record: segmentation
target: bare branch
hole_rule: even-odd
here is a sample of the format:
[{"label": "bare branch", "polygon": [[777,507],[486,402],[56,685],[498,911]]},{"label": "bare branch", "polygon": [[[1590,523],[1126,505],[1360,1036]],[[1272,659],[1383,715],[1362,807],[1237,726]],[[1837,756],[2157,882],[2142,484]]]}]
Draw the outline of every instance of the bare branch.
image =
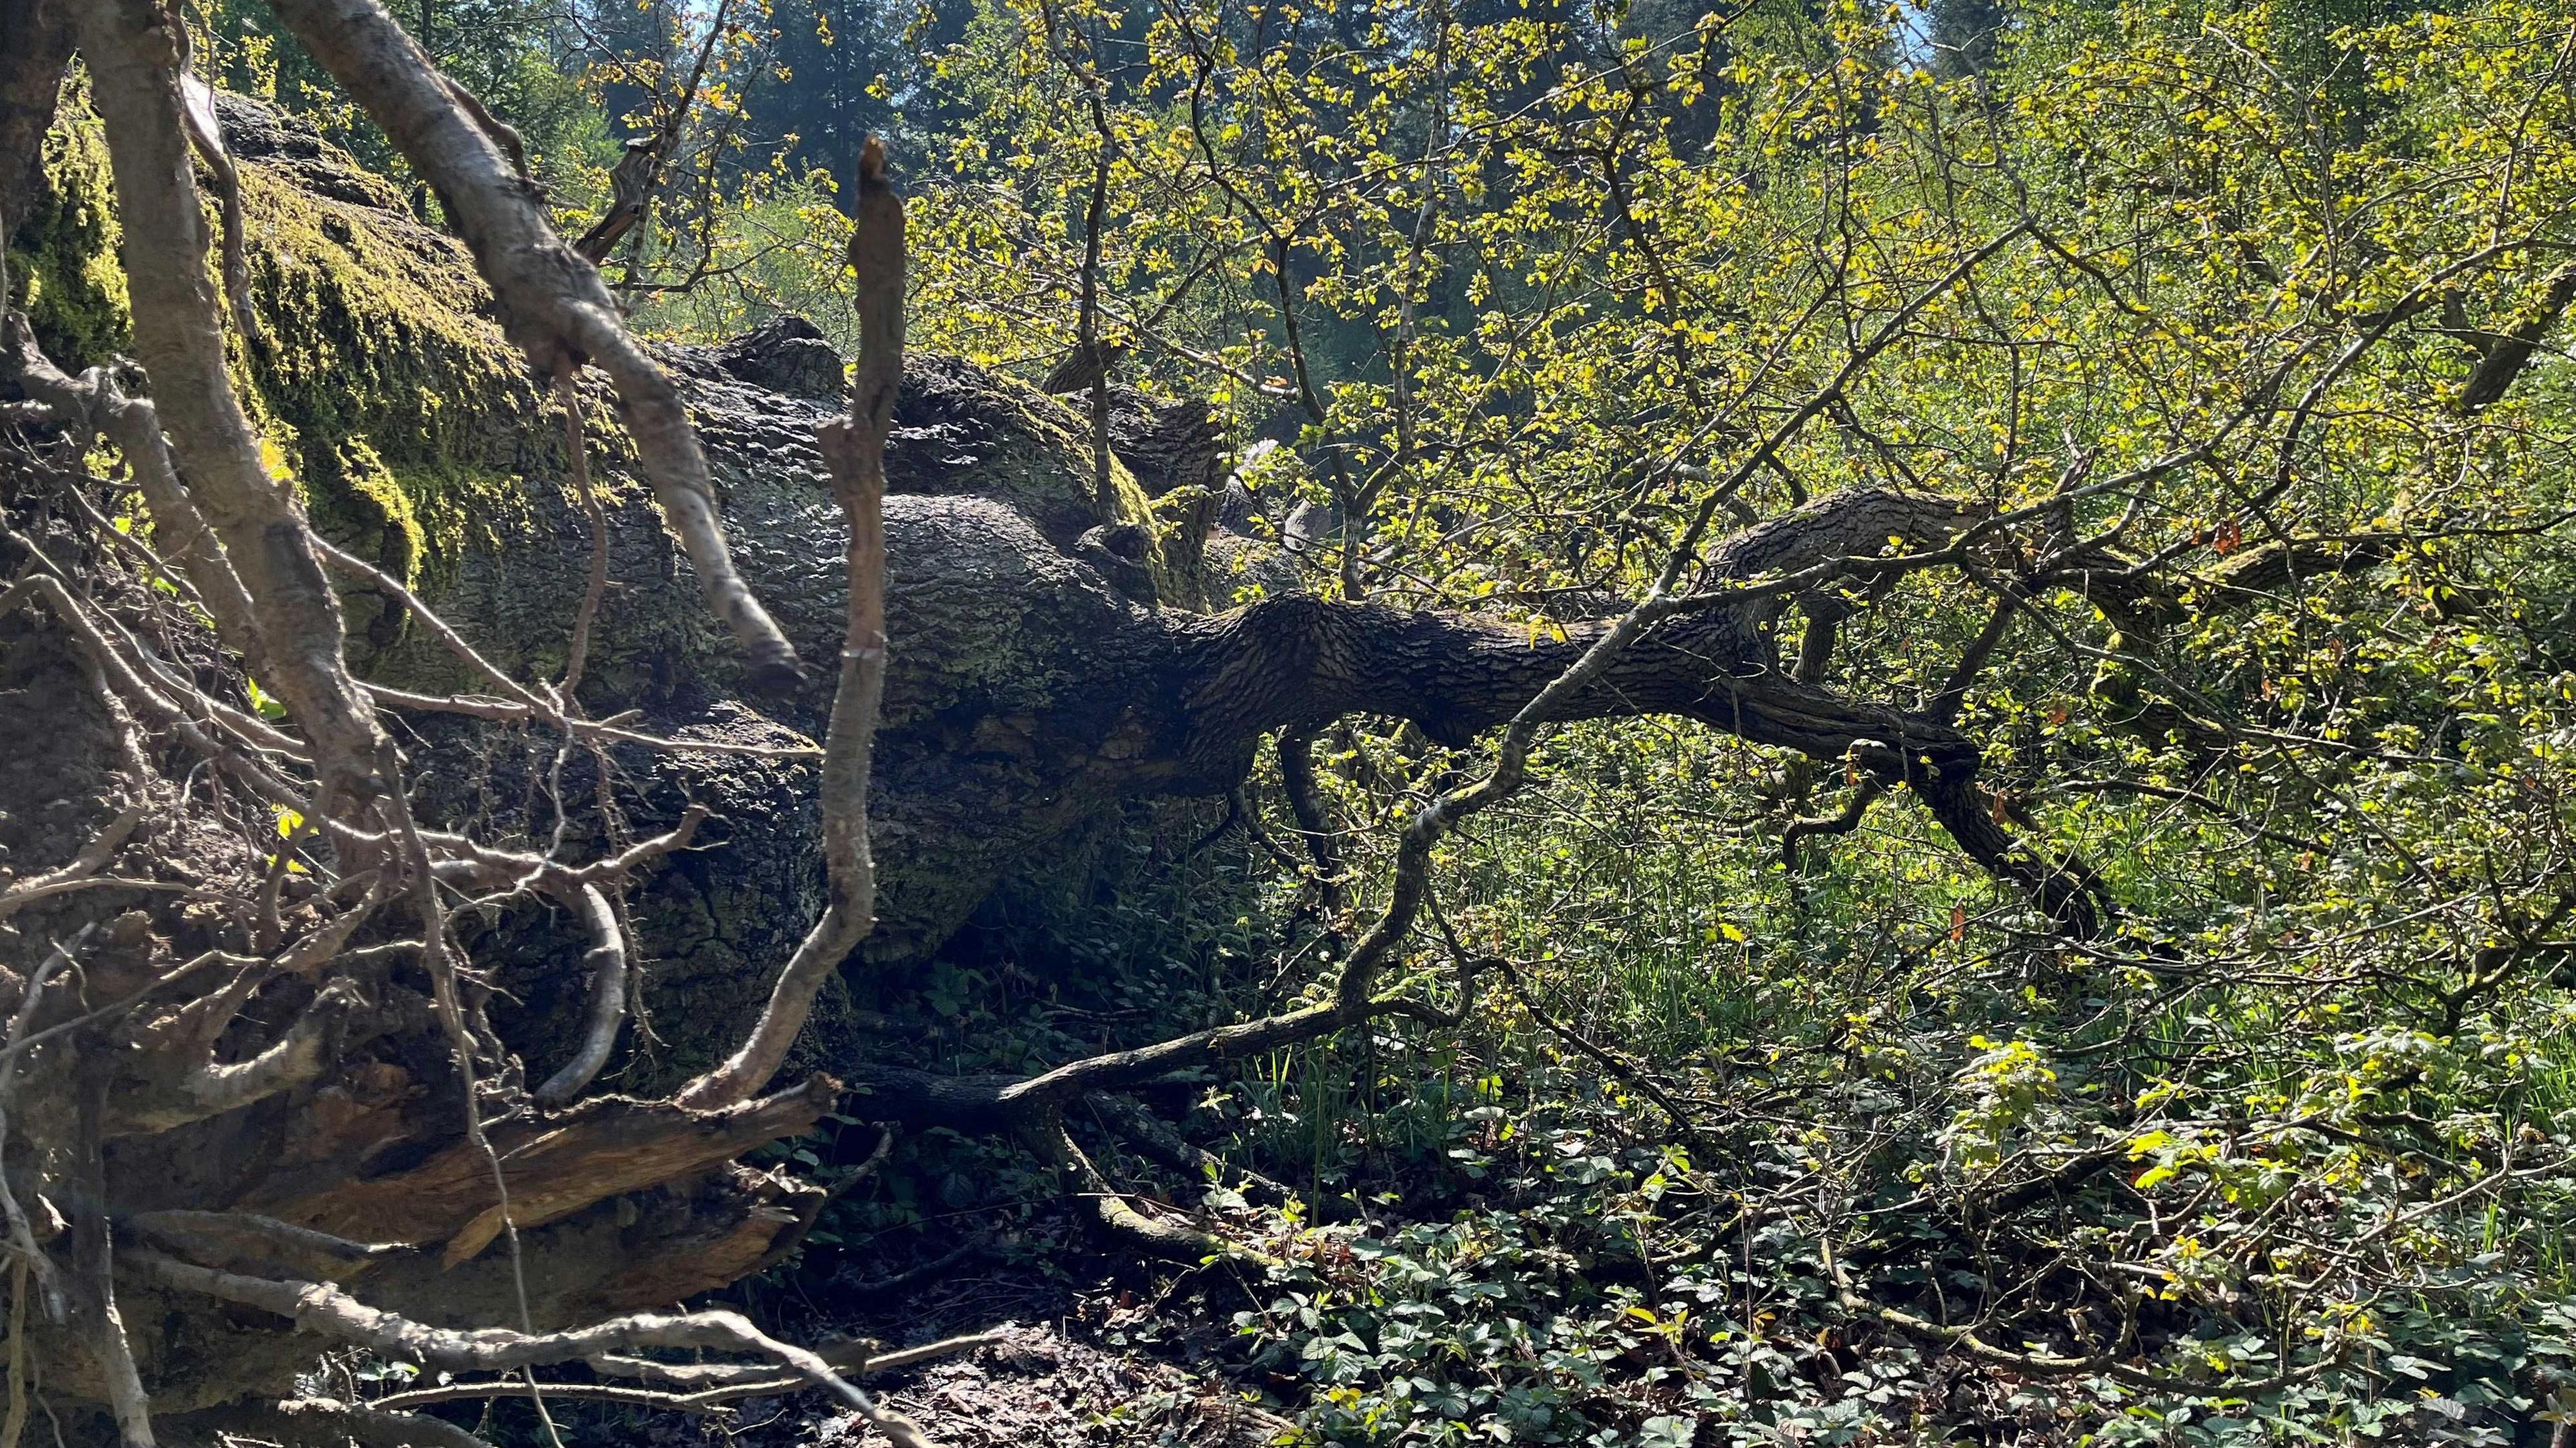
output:
[{"label": "bare branch", "polygon": [[42,599],[94,665],[116,697],[140,712],[151,726],[168,731],[192,750],[221,767],[263,801],[307,813],[310,801],[303,793],[248,756],[214,736],[139,675],[101,631],[91,613],[58,578],[42,573],[28,575],[16,586],[27,589],[25,596]]},{"label": "bare branch", "polygon": [[[642,221],[649,208],[661,174],[693,109],[713,54],[728,35],[727,21],[731,0],[722,0],[708,24],[688,79],[676,100],[666,101],[662,123],[652,137],[629,139],[624,156],[612,173],[612,203],[596,223],[574,244],[574,249],[595,265],[604,261],[628,233]],[[626,76],[630,83],[636,79],[630,70]]]},{"label": "bare branch", "polygon": [[134,1251],[124,1258],[139,1274],[165,1287],[256,1307],[288,1318],[306,1330],[429,1366],[456,1371],[503,1371],[568,1361],[590,1361],[637,1349],[728,1352],[770,1358],[811,1384],[831,1392],[901,1448],[935,1448],[919,1426],[883,1408],[816,1353],[773,1340],[737,1313],[637,1314],[574,1330],[536,1335],[498,1329],[446,1330],[372,1308],[331,1283],[253,1277],[195,1266],[155,1253]]},{"label": "bare branch", "polygon": [[419,1250],[409,1245],[363,1243],[253,1213],[173,1209],[140,1213],[126,1221],[125,1226],[165,1249],[203,1263],[226,1264],[273,1261],[327,1280],[342,1278],[378,1262]]},{"label": "bare branch", "polygon": [[591,634],[607,588],[609,561],[609,525],[590,474],[577,374],[568,368],[556,376],[557,403],[563,415],[569,477],[589,527],[591,538],[590,568],[583,596],[570,633],[564,677],[556,692],[568,710],[573,703],[585,671]]},{"label": "bare branch", "polygon": [[260,640],[249,597],[216,537],[181,484],[152,401],[127,397],[104,369],[92,369],[77,380],[65,375],[41,352],[25,315],[13,312],[0,319],[0,377],[12,378],[63,422],[86,432],[94,428],[105,433],[125,456],[154,522],[154,537],[161,550],[196,591],[226,642],[258,669]]},{"label": "bare branch", "polygon": [[246,338],[259,339],[262,333],[252,304],[244,242],[243,209],[239,172],[224,144],[212,87],[190,70],[189,41],[183,20],[176,21],[182,47],[179,69],[184,102],[183,112],[191,145],[215,180],[222,226],[221,265],[225,294],[235,322]]},{"label": "bare branch", "polygon": [[73,1222],[72,1322],[88,1340],[123,1448],[155,1448],[149,1396],[142,1382],[115,1296],[113,1228],[105,1216],[105,1190],[101,1138],[107,1082],[104,1061],[81,1062],[80,1078],[75,1084],[78,1123],[72,1144],[70,1182],[78,1205]]},{"label": "bare branch", "polygon": [[552,1107],[567,1104],[586,1088],[606,1064],[625,1015],[627,987],[627,951],[621,929],[607,901],[595,885],[583,884],[576,891],[586,926],[595,944],[584,956],[584,966],[591,974],[591,992],[583,1043],[575,1057],[534,1091],[535,1100]]},{"label": "bare branch", "polygon": [[638,745],[668,752],[689,752],[773,759],[819,759],[824,751],[816,747],[755,745],[713,740],[693,740],[654,735],[620,727],[616,719],[633,717],[633,711],[601,722],[556,715],[550,718],[550,707],[479,695],[425,695],[371,683],[364,685],[370,697],[383,707],[413,712],[448,713],[500,722],[539,720],[552,723],[580,738]]},{"label": "bare branch", "polygon": [[[27,975],[21,999],[8,1024],[5,1053],[0,1053],[0,1146],[5,1146],[9,1123],[6,1112],[13,1104],[24,1044],[30,1039],[30,1029],[57,966],[69,963],[69,952],[59,942]],[[23,1273],[31,1275],[44,1300],[48,1321],[59,1323],[67,1316],[68,1298],[55,1265],[39,1246],[32,1222],[4,1174],[0,1172],[0,1213],[5,1213],[10,1247]],[[74,938],[74,946],[87,938],[94,926],[85,925]],[[20,1275],[15,1292],[23,1298],[28,1277]],[[12,1373],[13,1391],[19,1379]]]},{"label": "bare branch", "polygon": [[[591,1365],[600,1372],[667,1382],[719,1381],[724,1385],[680,1391],[635,1388],[598,1383],[547,1383],[542,1390],[547,1397],[633,1403],[702,1414],[748,1398],[779,1396],[812,1386],[803,1376],[784,1376],[765,1368],[739,1364],[670,1365],[650,1360],[610,1356],[591,1360]],[[923,1364],[1008,1341],[1007,1333],[990,1331],[947,1338],[912,1348],[880,1353],[866,1351],[876,1344],[862,1342],[817,1349],[817,1357],[856,1381],[906,1371]],[[510,1379],[450,1384],[395,1393],[371,1405],[382,1408],[407,1408],[447,1402],[485,1400],[526,1391],[524,1379]]]},{"label": "bare branch", "polygon": [[856,272],[854,297],[862,343],[852,374],[849,417],[824,425],[818,438],[848,525],[845,565],[848,593],[845,635],[819,790],[828,897],[824,912],[779,974],[760,1017],[736,1053],[685,1087],[678,1099],[700,1109],[743,1101],[774,1075],[804,1024],[819,987],[874,928],[876,874],[868,837],[868,787],[886,663],[883,526],[884,454],[903,366],[905,257],[904,210],[890,183],[882,144],[871,136],[861,157],[859,195],[848,258]]},{"label": "bare branch", "polygon": [[[208,1056],[165,1085],[156,1081],[136,1083],[141,1089],[121,1090],[112,1131],[119,1136],[156,1133],[228,1112],[318,1079],[339,1058],[343,1021],[366,1003],[353,982],[343,979],[330,981],[276,1041],[244,1062],[217,1063]],[[163,1053],[152,1053],[155,1065],[169,1058]]]}]

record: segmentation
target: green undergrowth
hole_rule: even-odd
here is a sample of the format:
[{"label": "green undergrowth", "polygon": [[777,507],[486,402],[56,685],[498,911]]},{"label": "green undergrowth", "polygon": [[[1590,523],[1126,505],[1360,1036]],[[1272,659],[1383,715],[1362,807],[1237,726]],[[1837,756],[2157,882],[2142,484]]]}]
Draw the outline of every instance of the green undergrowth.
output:
[{"label": "green undergrowth", "polygon": [[[1141,1089],[1135,1099],[1224,1163],[1180,1171],[1112,1111],[1073,1111],[1073,1134],[1116,1180],[1278,1260],[1277,1267],[1211,1266],[1146,1311],[1093,1291],[1059,1181],[1011,1144],[934,1131],[904,1141],[894,1169],[830,1213],[789,1280],[816,1300],[988,1233],[1025,1272],[1064,1284],[1107,1344],[1219,1369],[1223,1387],[1294,1415],[1315,1444],[2044,1444],[2525,1443],[2576,1381],[2576,1170],[2576,982],[2542,972],[2444,1014],[2441,971],[2389,942],[2400,899],[2334,888],[2373,856],[2244,846],[2223,824],[2080,794],[2050,808],[2054,836],[2112,863],[2128,923],[2095,962],[2055,943],[1900,790],[1855,835],[1788,868],[1777,855],[1778,760],[1701,730],[1584,725],[1555,737],[1529,793],[1438,852],[1442,916],[1466,945],[1518,961],[1514,977],[1489,977],[1455,1029],[1404,1019]],[[1238,834],[1201,846],[1214,811],[1109,830],[1010,891],[887,1008],[886,1050],[943,1073],[1032,1072],[1081,1054],[1295,1005],[1330,966],[1298,881]],[[1320,753],[1372,882],[1407,787],[1457,762],[1402,732],[1347,731]],[[1852,1310],[1827,1271],[1829,1251],[1872,1302],[1977,1331],[2001,1349],[2062,1356],[2107,1339],[2155,1381],[1997,1367]],[[874,1145],[863,1100],[840,1126],[785,1153],[790,1168],[829,1181]],[[2560,795],[2502,782],[2466,801],[2542,835],[2563,828]],[[1397,977],[1443,1006],[1459,1003],[1431,929]],[[2410,850],[2435,849],[2440,820],[2396,824]],[[1272,838],[1295,839],[1264,780]]]}]

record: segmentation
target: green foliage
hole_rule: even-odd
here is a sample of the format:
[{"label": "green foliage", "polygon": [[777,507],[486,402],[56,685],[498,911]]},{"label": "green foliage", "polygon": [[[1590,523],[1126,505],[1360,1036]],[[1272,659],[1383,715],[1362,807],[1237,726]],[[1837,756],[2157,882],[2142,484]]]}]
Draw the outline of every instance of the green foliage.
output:
[{"label": "green foliage", "polygon": [[[2567,369],[2548,349],[2492,404],[2464,392],[2501,332],[2547,333],[2575,195],[2563,14],[2510,3],[2438,11],[2017,6],[1977,65],[1928,65],[1896,17],[1854,6],[1772,7],[1657,31],[1550,9],[1162,6],[991,4],[933,72],[955,121],[915,195],[919,336],[1032,372],[1064,355],[1081,325],[1090,189],[1106,158],[1100,325],[1134,346],[1131,376],[1220,399],[1240,436],[1284,440],[1263,484],[1334,508],[1347,554],[1326,589],[1505,612],[1539,631],[1567,592],[1636,593],[1715,479],[1761,516],[1847,485],[1928,489],[2010,510],[2067,499],[2020,553],[1848,593],[1828,687],[1917,709],[1942,689],[2013,575],[2032,577],[1962,702],[2005,824],[2095,872],[2122,920],[2095,942],[2053,939],[2017,892],[1974,869],[1901,791],[1784,863],[1780,826],[1840,801],[1833,768],[1674,726],[1583,724],[1544,747],[1539,789],[1434,856],[1445,925],[1467,949],[1519,960],[1531,994],[1487,986],[1463,1036],[1412,1024],[1265,1062],[1202,1108],[1240,1158],[1368,1225],[1273,1223],[1291,1266],[1241,1324],[1251,1366],[1294,1377],[1328,1441],[1917,1441],[1980,1413],[2052,1442],[2503,1441],[2567,1389],[2569,1262],[2576,706]],[[1322,757],[1358,882],[1382,879],[1395,824],[1463,758],[1403,730],[1344,729]],[[2057,1375],[1971,1367],[1964,1348],[1890,1326],[1880,1307],[1973,1332],[1987,1349],[2102,1360]],[[2127,590],[2042,565],[2085,537]],[[1758,442],[1821,390],[1825,421]]]},{"label": "green foliage", "polygon": [[[2530,1442],[2576,1392],[2576,557],[2563,268],[2576,241],[2576,41],[2562,7],[2489,0],[2429,10],[2291,0],[2190,7],[2100,0],[1886,10],[1851,3],[1659,6],[989,0],[914,16],[922,57],[897,56],[896,15],[746,7],[717,40],[656,217],[608,266],[653,329],[704,340],[784,305],[846,327],[833,178],[858,126],[895,129],[913,216],[913,343],[1041,376],[1091,327],[1128,348],[1119,379],[1215,399],[1235,440],[1279,444],[1249,476],[1273,522],[1300,500],[1334,514],[1323,592],[1492,613],[1536,634],[1640,592],[1697,511],[1770,518],[1849,486],[1935,492],[2018,518],[2008,536],[1877,580],[1780,599],[1744,669],[1790,669],[1803,623],[1839,619],[1817,687],[1912,712],[1945,707],[1980,745],[1995,818],[2032,858],[2080,864],[2118,909],[2108,931],[2075,941],[1967,858],[1901,786],[1790,852],[1787,822],[1836,814],[1861,777],[1690,724],[1589,721],[1546,737],[1531,790],[1434,852],[1436,921],[1390,973],[1462,1021],[1395,1020],[1192,1083],[1184,1129],[1228,1158],[1205,1208],[1284,1261],[1236,1318],[1231,1363],[1333,1443],[1939,1442],[1969,1431],[2031,1443]],[[1087,842],[1113,859],[1006,896],[940,964],[875,1005],[941,1023],[921,1053],[936,1070],[1018,1072],[1311,998],[1378,896],[1401,821],[1482,757],[1362,720],[1318,746],[1353,918],[1266,851]],[[321,350],[244,362],[317,507],[418,571],[486,495],[482,402],[523,386],[467,299],[433,294],[383,237],[253,188],[254,221],[291,238],[259,283]],[[610,138],[667,121],[708,12],[646,5],[596,33],[494,24],[469,67],[530,134],[569,231],[604,204]],[[852,1248],[983,1212],[1028,1228],[1055,1184],[1003,1145],[935,1136],[814,1240]],[[117,336],[95,147],[73,131],[11,273],[74,356]],[[227,59],[293,105],[290,66],[235,16]],[[1055,428],[1029,472],[1061,484],[1088,441]],[[1460,993],[1451,948],[1515,962]],[[2491,397],[2479,390],[2522,332],[2532,360]],[[1293,840],[1271,779],[1254,800],[1274,844]]]}]

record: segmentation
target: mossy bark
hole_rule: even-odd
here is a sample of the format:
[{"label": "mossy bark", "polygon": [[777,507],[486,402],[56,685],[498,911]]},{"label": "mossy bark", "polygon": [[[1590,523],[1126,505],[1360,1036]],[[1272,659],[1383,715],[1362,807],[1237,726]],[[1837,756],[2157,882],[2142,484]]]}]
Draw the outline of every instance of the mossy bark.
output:
[{"label": "mossy bark", "polygon": [[[1234,601],[1256,541],[1216,530],[1215,467],[1138,454],[1166,491],[1155,499],[1120,462],[1106,515],[1094,493],[1087,421],[1062,401],[953,359],[925,356],[907,365],[888,456],[889,672],[874,778],[880,926],[861,954],[880,965],[919,961],[942,945],[998,881],[1076,826],[1127,800],[1223,793],[1241,780],[1263,730],[1355,711],[1403,716],[1458,741],[1505,716],[1583,646],[1456,619],[1277,597],[1220,618],[1197,610]],[[241,367],[323,531],[413,584],[493,662],[526,679],[558,673],[587,578],[589,524],[566,490],[557,421],[489,316],[463,246],[420,225],[379,182],[250,103],[227,100],[224,114],[252,194],[256,294],[271,333]],[[565,773],[576,831],[651,833],[694,800],[715,808],[709,848],[675,859],[634,904],[647,958],[645,1009],[667,1023],[678,1063],[744,1023],[820,897],[805,764],[618,750],[614,798],[599,808],[586,754]],[[812,329],[781,324],[728,348],[664,347],[705,446],[739,567],[805,658],[832,658],[843,622],[841,529],[813,432],[838,409],[821,384],[833,369]],[[706,611],[601,398],[592,398],[594,469],[609,515],[611,576],[581,694],[595,717],[633,709],[654,732],[786,745],[810,744],[829,702],[820,683],[785,698],[750,690],[734,643]],[[1975,752],[1943,727],[1795,687],[1770,669],[1762,630],[1718,612],[1666,631],[1587,712],[1665,710],[1832,758],[1858,738],[1903,742],[1943,776],[1963,845],[2001,867],[2012,847],[1967,796]],[[554,741],[418,720],[420,774],[434,813],[549,834]],[[374,679],[425,692],[480,687],[470,672],[390,610],[352,605]],[[1840,547],[1846,523],[1870,546],[1908,521],[1863,498],[1842,517],[1766,526],[1732,547]],[[549,929],[517,919],[489,942],[538,1002],[559,956]],[[56,232],[56,269],[78,274],[80,229]],[[65,192],[85,183],[75,140],[56,169]]]}]

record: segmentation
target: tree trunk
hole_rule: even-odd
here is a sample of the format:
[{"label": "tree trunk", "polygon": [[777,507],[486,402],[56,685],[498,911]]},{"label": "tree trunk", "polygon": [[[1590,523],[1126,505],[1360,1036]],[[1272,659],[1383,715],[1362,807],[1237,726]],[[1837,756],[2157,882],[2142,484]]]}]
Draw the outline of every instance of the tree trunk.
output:
[{"label": "tree trunk", "polygon": [[[614,1096],[500,1119],[488,1154],[461,1132],[458,1071],[415,958],[357,899],[318,894],[286,869],[294,830],[256,790],[187,784],[214,741],[265,739],[244,682],[193,625],[155,635],[174,658],[148,657],[118,629],[157,606],[104,531],[66,530],[48,469],[8,471],[5,576],[29,578],[0,609],[0,735],[26,743],[0,762],[0,840],[19,881],[84,869],[153,883],[30,897],[0,929],[14,967],[48,941],[78,950],[91,1000],[161,989],[181,968],[240,972],[183,1009],[112,1025],[202,1040],[200,1054],[131,1052],[87,1129],[42,1093],[11,1112],[11,1173],[45,1140],[98,1146],[100,1197],[72,1214],[172,1262],[117,1283],[126,1332],[158,1412],[203,1409],[290,1385],[315,1345],[207,1298],[233,1290],[214,1260],[259,1270],[232,1300],[256,1306],[286,1282],[347,1283],[373,1307],[431,1327],[580,1323],[708,1290],[753,1269],[796,1215],[801,1193],[731,1160],[832,1110],[838,1086],[819,1075],[779,1090],[766,1046],[702,1094],[719,1112]],[[929,957],[1004,877],[1086,822],[1136,800],[1224,795],[1242,785],[1260,739],[1372,714],[1461,746],[1523,710],[1603,635],[1604,622],[1543,636],[1487,618],[1309,597],[1262,541],[1221,526],[1214,439],[1180,412],[1131,429],[1100,490],[1085,419],[1031,387],[931,356],[902,367],[883,455],[886,672],[866,810],[878,927],[860,949],[883,967]],[[473,253],[418,226],[383,186],[255,108],[229,98],[222,113],[256,231],[252,285],[270,339],[247,369],[269,413],[298,419],[309,511],[347,555],[340,603],[376,623],[352,639],[352,667],[395,713],[423,824],[546,838],[554,805],[509,811],[563,783],[564,835],[609,835],[589,750],[524,724],[486,678],[401,595],[415,588],[489,664],[531,687],[558,676],[590,585],[591,520],[549,444],[559,421],[481,298]],[[813,763],[836,696],[821,679],[781,698],[685,578],[704,545],[673,538],[653,500],[669,458],[595,441],[610,566],[579,689],[590,719],[730,752],[600,743],[632,783],[613,798],[625,842],[675,827],[626,899],[670,1056],[617,1088],[666,1086],[745,1034],[826,894]],[[1770,639],[1786,590],[1715,599],[1730,586],[1875,552],[1892,535],[1934,547],[1969,522],[1955,505],[1879,491],[1838,494],[1712,547],[1696,586],[1714,599],[1663,618],[1549,713],[1556,720],[1667,713],[1916,789],[1968,854],[2080,929],[2090,908],[2081,880],[2019,851],[1976,788],[1977,746],[1938,717],[1843,697],[1788,675]],[[729,348],[663,348],[644,363],[687,409],[741,578],[804,658],[844,657],[875,625],[848,597],[850,545],[815,430],[839,414],[815,383],[840,371],[811,329],[781,322]],[[302,641],[334,602],[295,543],[208,349],[216,297],[203,266],[136,280],[134,326],[171,439],[231,470],[187,477],[263,608],[262,637]],[[475,959],[525,1002],[481,1046],[508,1101],[564,1061],[595,1071],[600,1010],[575,971],[614,915],[567,874],[561,922],[530,906],[458,924]],[[914,1079],[865,1061],[888,1115],[1030,1130],[1083,1090],[1319,1034],[1375,1011],[1363,980],[1333,1003],[1019,1081]],[[201,229],[157,74],[99,66],[125,208],[147,223]],[[51,1385],[103,1400],[116,1367],[39,1328]],[[845,1065],[826,971],[792,981],[819,1014],[787,1065]],[[151,685],[184,675],[237,702],[193,715]],[[122,0],[83,23],[130,50],[141,8]],[[1260,603],[1212,614],[1176,602],[1231,594],[1246,575],[1273,585]],[[511,873],[464,853],[441,879],[488,889]],[[247,919],[195,906],[175,886],[264,904]],[[67,996],[21,1024],[41,1031],[77,1019]],[[299,936],[328,944],[312,962],[274,953]],[[337,661],[313,658],[307,682],[327,695]],[[409,412],[428,396],[466,420]]]},{"label": "tree trunk", "polygon": [[73,47],[66,0],[0,0],[0,245],[23,220],[41,183],[42,139],[53,124],[57,98]]}]

